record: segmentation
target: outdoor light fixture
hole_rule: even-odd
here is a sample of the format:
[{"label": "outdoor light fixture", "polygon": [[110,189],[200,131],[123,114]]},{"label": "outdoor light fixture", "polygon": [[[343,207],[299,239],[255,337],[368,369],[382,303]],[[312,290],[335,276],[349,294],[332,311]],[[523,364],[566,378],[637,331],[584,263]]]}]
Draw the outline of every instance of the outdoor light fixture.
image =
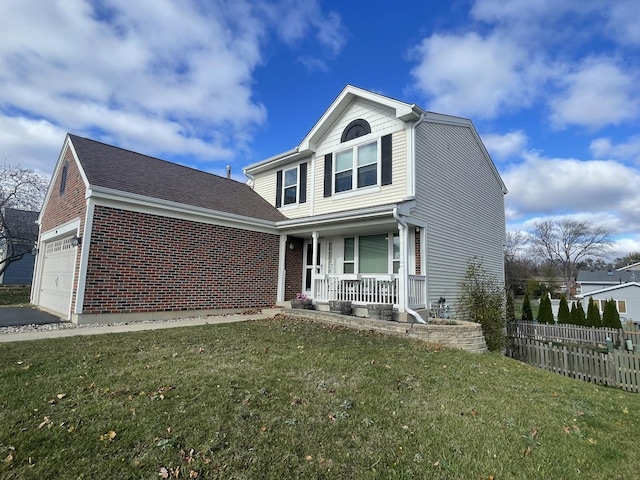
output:
[{"label": "outdoor light fixture", "polygon": [[81,240],[75,233],[74,235],[70,240],[72,247],[77,247],[77,246],[81,245]]},{"label": "outdoor light fixture", "polygon": [[292,250],[296,249],[295,248],[295,247],[294,243],[290,243],[289,245],[289,249]]},{"label": "outdoor light fixture", "polygon": [[39,250],[37,244],[38,243],[35,243],[32,249],[31,253],[33,256],[37,256],[39,252]]}]

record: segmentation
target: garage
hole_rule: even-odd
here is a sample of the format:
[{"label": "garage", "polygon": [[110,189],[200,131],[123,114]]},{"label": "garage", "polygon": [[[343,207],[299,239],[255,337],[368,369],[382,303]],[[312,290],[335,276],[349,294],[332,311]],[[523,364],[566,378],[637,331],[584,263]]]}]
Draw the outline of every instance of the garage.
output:
[{"label": "garage", "polygon": [[44,255],[40,287],[40,292],[38,304],[42,308],[58,314],[64,318],[68,318],[70,309],[74,273],[76,248],[72,244],[72,236],[46,242],[44,246]]}]

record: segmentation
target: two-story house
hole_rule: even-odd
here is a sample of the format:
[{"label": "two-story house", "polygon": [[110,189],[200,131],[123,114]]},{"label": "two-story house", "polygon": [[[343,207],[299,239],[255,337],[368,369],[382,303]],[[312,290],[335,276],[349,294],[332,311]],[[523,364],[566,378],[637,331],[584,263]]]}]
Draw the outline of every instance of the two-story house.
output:
[{"label": "two-story house", "polygon": [[397,319],[422,318],[415,312],[444,296],[453,308],[470,258],[477,258],[501,283],[504,279],[502,250],[505,237],[504,184],[470,120],[428,112],[419,107],[348,85],[300,143],[293,149],[245,168],[249,183],[244,184],[69,134],[58,160],[40,219],[40,249],[31,302],[75,321],[109,321],[163,317],[283,304],[302,291],[313,298],[318,309],[326,309],[330,299],[350,300],[356,308],[371,303],[393,304]]},{"label": "two-story house", "polygon": [[443,296],[453,308],[469,261],[476,256],[500,282],[504,282],[503,249],[505,234],[504,196],[507,190],[470,120],[425,111],[419,107],[351,86],[347,86],[302,141],[292,149],[244,169],[254,190],[288,218],[278,223],[280,232],[287,235],[287,249],[292,249],[281,261],[279,300],[290,298],[297,290],[306,293],[323,309],[330,299],[351,300],[355,306],[375,302],[392,303],[400,314],[424,308]]}]

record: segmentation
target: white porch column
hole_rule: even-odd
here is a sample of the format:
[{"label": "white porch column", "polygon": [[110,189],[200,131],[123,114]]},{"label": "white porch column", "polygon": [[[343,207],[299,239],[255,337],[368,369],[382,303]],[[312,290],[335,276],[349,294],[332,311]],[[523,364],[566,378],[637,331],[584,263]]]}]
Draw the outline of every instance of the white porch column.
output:
[{"label": "white porch column", "polygon": [[282,234],[280,235],[279,252],[278,279],[277,288],[277,295],[276,302],[283,302],[285,293],[286,269],[286,265],[285,261],[287,245],[287,235]]},{"label": "white porch column", "polygon": [[311,296],[315,298],[316,292],[316,276],[319,271],[319,265],[317,264],[318,242],[318,232],[313,230],[312,235],[312,257],[313,255],[312,263],[313,267],[311,277]]},{"label": "white porch column", "polygon": [[408,229],[406,225],[401,222],[398,222],[400,246],[400,259],[398,275],[398,288],[399,292],[398,305],[400,311],[405,311],[408,302],[407,281],[407,276],[408,272],[407,268],[408,262]]}]

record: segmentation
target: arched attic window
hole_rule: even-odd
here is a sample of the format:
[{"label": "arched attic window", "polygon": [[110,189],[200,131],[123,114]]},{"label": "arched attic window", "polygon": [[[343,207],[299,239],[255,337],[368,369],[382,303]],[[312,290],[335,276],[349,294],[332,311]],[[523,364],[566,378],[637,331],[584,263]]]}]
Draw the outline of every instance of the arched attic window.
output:
[{"label": "arched attic window", "polygon": [[341,142],[345,142],[364,135],[371,133],[371,128],[369,124],[366,120],[362,119],[356,119],[349,123],[343,132],[341,138]]}]

